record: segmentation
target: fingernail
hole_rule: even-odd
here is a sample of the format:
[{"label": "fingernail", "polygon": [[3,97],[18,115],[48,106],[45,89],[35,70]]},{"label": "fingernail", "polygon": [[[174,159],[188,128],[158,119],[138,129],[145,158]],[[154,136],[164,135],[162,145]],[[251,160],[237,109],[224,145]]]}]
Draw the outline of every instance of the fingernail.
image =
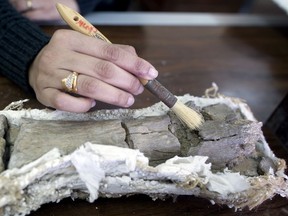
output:
[{"label": "fingernail", "polygon": [[150,78],[156,78],[158,75],[158,71],[153,67],[151,67],[148,72],[148,75],[152,77]]},{"label": "fingernail", "polygon": [[130,96],[128,99],[126,106],[129,107],[133,104],[134,104],[135,100],[134,101],[134,97]]},{"label": "fingernail", "polygon": [[96,101],[94,99],[91,104],[91,108],[92,108],[96,105]]}]

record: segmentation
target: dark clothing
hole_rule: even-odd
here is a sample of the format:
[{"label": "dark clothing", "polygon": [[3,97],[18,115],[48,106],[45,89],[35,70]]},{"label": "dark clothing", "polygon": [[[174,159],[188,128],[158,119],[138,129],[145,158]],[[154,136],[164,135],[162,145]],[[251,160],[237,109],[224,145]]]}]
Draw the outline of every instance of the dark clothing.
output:
[{"label": "dark clothing", "polygon": [[28,81],[28,70],[30,65],[38,53],[42,48],[49,41],[49,37],[44,34],[37,26],[27,19],[22,16],[12,7],[8,1],[4,0],[0,0],[0,74],[5,76],[25,90],[28,91],[32,91]]},{"label": "dark clothing", "polygon": [[[5,76],[26,91],[34,92],[33,91],[28,82],[28,71],[31,64],[41,49],[48,43],[50,38],[46,35],[42,31],[37,25],[25,18],[13,8],[7,0],[0,0],[0,74]],[[95,10],[105,10],[110,7],[113,10],[123,9],[119,8],[119,3],[123,3],[122,8],[127,7],[129,0],[107,0],[78,0],[79,7],[82,14],[84,15]]]}]

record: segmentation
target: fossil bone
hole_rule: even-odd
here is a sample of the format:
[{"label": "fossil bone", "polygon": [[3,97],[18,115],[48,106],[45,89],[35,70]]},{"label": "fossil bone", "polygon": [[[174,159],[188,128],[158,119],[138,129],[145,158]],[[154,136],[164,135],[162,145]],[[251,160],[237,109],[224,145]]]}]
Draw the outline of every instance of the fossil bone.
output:
[{"label": "fossil bone", "polygon": [[[189,104],[205,114],[206,123],[197,131],[189,131],[169,111],[161,102],[147,108],[134,110],[104,110],[83,114],[74,114],[60,111],[38,110],[6,110],[0,111],[2,122],[1,137],[6,139],[10,147],[11,153],[8,168],[0,174],[0,207],[4,215],[24,215],[38,208],[45,203],[58,201],[66,197],[79,198],[86,198],[91,202],[100,197],[116,197],[134,194],[146,194],[155,199],[178,195],[191,195],[206,198],[216,203],[223,204],[240,209],[247,206],[251,209],[277,194],[288,197],[287,177],[284,173],[286,166],[285,161],[276,157],[271,150],[261,131],[261,123],[255,119],[247,104],[236,98],[231,98],[218,95],[214,98],[200,98],[186,95],[178,98],[184,103]],[[74,126],[70,133],[80,134],[77,141],[70,140],[63,129],[69,124]],[[102,138],[97,132],[101,124],[105,125]],[[226,147],[228,153],[224,158],[219,149]],[[4,121],[8,121],[9,131],[5,125]],[[249,172],[241,167],[249,167]],[[48,128],[52,126],[50,136]],[[38,128],[35,133],[32,128]],[[93,130],[97,136],[92,136]],[[67,147],[67,142],[73,145]],[[62,133],[63,139],[58,138]],[[81,124],[84,128],[81,133]]]}]

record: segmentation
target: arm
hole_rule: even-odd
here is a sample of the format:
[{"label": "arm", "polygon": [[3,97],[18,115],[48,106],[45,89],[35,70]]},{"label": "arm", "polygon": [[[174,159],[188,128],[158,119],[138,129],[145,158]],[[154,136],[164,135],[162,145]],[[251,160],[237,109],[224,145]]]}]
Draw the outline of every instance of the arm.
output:
[{"label": "arm", "polygon": [[[49,107],[61,110],[73,112],[86,112],[93,106],[97,100],[118,106],[127,107],[131,106],[134,102],[134,95],[142,94],[143,88],[137,77],[148,79],[153,79],[159,74],[156,70],[150,63],[139,57],[136,53],[134,48],[130,46],[109,44],[103,41],[88,37],[72,30],[59,30],[54,33],[50,40],[41,30],[19,14],[5,1],[0,1],[0,73],[6,76],[24,89],[28,91],[33,89],[39,102]],[[77,96],[66,93],[61,85],[61,81],[75,71],[79,74],[77,81]]]},{"label": "arm", "polygon": [[42,47],[48,43],[49,39],[38,27],[25,18],[22,17],[7,1],[3,0],[0,3],[0,73],[8,78],[14,82],[22,88],[27,91],[32,91],[28,79],[28,69],[30,65]]}]

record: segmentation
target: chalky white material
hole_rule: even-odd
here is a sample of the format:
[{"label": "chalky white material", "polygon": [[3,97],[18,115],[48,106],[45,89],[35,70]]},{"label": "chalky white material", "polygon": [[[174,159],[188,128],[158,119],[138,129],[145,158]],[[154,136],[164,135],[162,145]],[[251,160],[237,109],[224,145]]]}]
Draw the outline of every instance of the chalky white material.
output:
[{"label": "chalky white material", "polygon": [[[285,162],[274,155],[263,135],[257,147],[268,157],[272,159],[277,166],[276,172],[271,171],[268,175],[249,177],[234,173],[226,169],[222,172],[215,173],[211,172],[211,164],[206,162],[208,157],[204,156],[174,157],[155,167],[149,166],[149,160],[138,150],[104,145],[88,142],[68,155],[61,155],[57,149],[53,149],[38,159],[19,168],[8,169],[0,174],[0,211],[5,215],[25,215],[38,208],[45,203],[58,201],[66,197],[78,198],[77,191],[86,194],[88,199],[91,203],[99,197],[116,197],[134,194],[147,194],[154,199],[166,196],[185,195],[191,195],[208,198],[213,203],[225,204],[236,209],[240,209],[246,207],[253,208],[277,194],[288,198],[288,187],[287,176],[283,173],[286,167]],[[147,116],[154,116],[166,114],[169,110],[161,102],[150,107],[136,110],[108,110],[82,114],[74,114],[66,112],[34,109],[14,111],[6,110],[0,112],[7,117],[9,124],[20,124],[22,118],[28,118],[40,120],[96,120],[134,118],[141,118]],[[213,104],[224,103],[236,110],[240,110],[241,114],[252,121],[256,121],[247,104],[236,98],[230,98],[219,95],[215,98],[200,98],[187,95],[178,98],[183,102],[192,101],[198,106],[203,107]]]}]

